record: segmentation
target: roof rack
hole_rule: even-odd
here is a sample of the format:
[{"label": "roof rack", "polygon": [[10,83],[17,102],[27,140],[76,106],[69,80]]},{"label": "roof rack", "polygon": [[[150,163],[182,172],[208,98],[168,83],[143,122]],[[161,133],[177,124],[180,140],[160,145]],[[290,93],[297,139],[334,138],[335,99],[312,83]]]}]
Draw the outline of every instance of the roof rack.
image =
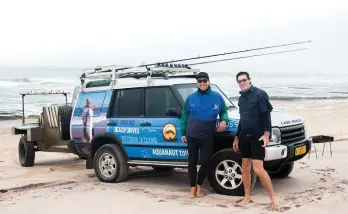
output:
[{"label": "roof rack", "polygon": [[137,78],[135,79],[143,78],[147,78],[148,85],[153,85],[152,78],[155,77],[162,77],[168,80],[168,75],[174,75],[182,73],[191,73],[191,75],[196,75],[201,69],[193,69],[187,65],[183,64],[166,64],[160,63],[153,67],[137,67],[126,69],[120,69],[116,66],[110,66],[98,67],[90,69],[85,69],[83,73],[80,78],[81,82],[82,89],[90,87],[89,81],[93,81],[107,80],[100,86],[105,86],[105,83],[107,83],[109,87],[115,87],[117,80],[123,78]]},{"label": "roof rack", "polygon": [[44,90],[45,91],[38,91],[32,90],[27,92],[21,93],[19,94],[23,96],[28,95],[42,95],[57,94],[61,94],[65,95],[66,94],[70,94],[70,92],[67,92],[59,90],[54,90],[56,91],[52,90],[48,91]]}]

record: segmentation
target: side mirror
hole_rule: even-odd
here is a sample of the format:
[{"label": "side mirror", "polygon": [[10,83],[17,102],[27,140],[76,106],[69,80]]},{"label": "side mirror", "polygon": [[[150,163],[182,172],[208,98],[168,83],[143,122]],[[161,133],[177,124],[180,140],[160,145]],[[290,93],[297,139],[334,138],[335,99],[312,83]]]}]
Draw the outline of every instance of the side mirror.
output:
[{"label": "side mirror", "polygon": [[181,118],[181,111],[175,108],[167,108],[166,110],[166,114],[164,115],[168,116],[172,116],[176,117]]}]

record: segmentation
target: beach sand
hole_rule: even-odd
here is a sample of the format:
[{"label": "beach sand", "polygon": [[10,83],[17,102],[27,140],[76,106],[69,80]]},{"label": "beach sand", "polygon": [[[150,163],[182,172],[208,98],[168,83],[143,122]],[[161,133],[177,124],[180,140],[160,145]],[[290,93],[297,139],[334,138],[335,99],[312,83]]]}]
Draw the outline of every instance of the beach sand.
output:
[{"label": "beach sand", "polygon": [[[21,167],[18,160],[17,147],[19,136],[11,136],[7,127],[11,124],[20,124],[21,121],[3,121],[0,126],[0,213],[8,214],[19,213],[75,213],[79,212],[86,213],[215,213],[272,213],[269,198],[261,183],[258,181],[252,192],[253,203],[243,207],[235,206],[234,202],[240,199],[239,197],[219,195],[213,192],[206,181],[205,186],[207,195],[203,198],[190,200],[186,199],[188,188],[188,178],[186,169],[177,169],[173,172],[154,172],[151,168],[143,167],[137,167],[131,168],[131,172],[126,182],[109,184],[100,182],[96,177],[93,170],[86,170],[84,161],[71,154],[49,153],[36,152],[36,166],[27,168]],[[348,102],[320,101],[306,101],[286,102],[272,102],[275,107],[303,117],[307,122],[313,135],[321,134],[334,136],[336,141],[332,143],[332,158],[329,151],[329,143],[325,147],[325,152],[322,157],[323,144],[316,144],[318,158],[316,158],[313,147],[310,158],[307,156],[296,162],[294,170],[288,178],[272,180],[276,194],[283,207],[283,213],[347,213],[348,205],[348,173],[347,169],[348,161],[348,131],[346,127],[348,120]]]}]

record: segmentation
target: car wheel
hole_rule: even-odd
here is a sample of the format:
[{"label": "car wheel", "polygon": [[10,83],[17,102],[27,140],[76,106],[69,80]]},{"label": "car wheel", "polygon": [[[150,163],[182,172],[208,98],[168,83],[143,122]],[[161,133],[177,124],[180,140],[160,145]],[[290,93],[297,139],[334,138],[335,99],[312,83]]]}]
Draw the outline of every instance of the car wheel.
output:
[{"label": "car wheel", "polygon": [[18,150],[19,159],[20,163],[23,167],[30,167],[34,165],[35,157],[35,146],[33,142],[31,142],[27,141],[25,136],[22,136],[19,141]]},{"label": "car wheel", "polygon": [[94,157],[93,162],[95,172],[100,181],[105,182],[120,182],[126,179],[128,172],[129,167],[126,161],[125,155],[124,154],[119,146],[115,144],[105,144],[98,149]]},{"label": "car wheel", "polygon": [[286,164],[279,169],[278,171],[274,172],[269,172],[270,177],[276,179],[280,179],[288,177],[291,173],[294,167],[294,162],[289,162],[291,163]]},{"label": "car wheel", "polygon": [[[220,151],[214,155],[211,161],[211,168],[208,174],[208,180],[211,186],[217,194],[229,195],[240,196],[244,195],[244,188],[242,178],[242,159],[240,153],[235,152],[231,149],[228,149]],[[257,177],[253,171],[251,171],[251,189],[253,188],[256,182]]]}]

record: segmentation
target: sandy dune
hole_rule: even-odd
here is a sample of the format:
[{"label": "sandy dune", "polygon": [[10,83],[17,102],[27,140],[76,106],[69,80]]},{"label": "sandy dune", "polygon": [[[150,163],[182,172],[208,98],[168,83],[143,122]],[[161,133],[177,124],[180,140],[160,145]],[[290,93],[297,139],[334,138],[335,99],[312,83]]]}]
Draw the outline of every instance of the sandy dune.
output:
[{"label": "sandy dune", "polygon": [[[253,203],[244,207],[236,207],[233,203],[241,198],[215,194],[206,182],[207,194],[206,198],[190,200],[186,199],[188,187],[188,177],[185,169],[177,169],[173,172],[155,172],[150,168],[141,167],[131,168],[131,173],[126,182],[115,184],[101,183],[95,176],[93,170],[86,170],[84,162],[70,154],[46,153],[36,153],[36,162],[34,167],[24,168],[19,165],[17,150],[18,136],[10,136],[7,129],[3,129],[0,136],[0,213],[8,214],[17,213],[76,213],[80,211],[84,213],[213,213],[270,213],[269,197],[259,181],[253,190]],[[283,105],[290,111],[305,117],[311,126],[312,132],[332,135],[341,140],[332,143],[333,157],[330,156],[328,143],[326,144],[324,156],[321,152],[324,144],[316,144],[318,158],[317,160],[313,149],[310,157],[306,157],[300,161],[296,162],[294,171],[287,179],[273,180],[274,188],[285,213],[347,213],[348,205],[348,173],[347,168],[348,140],[343,140],[348,133],[345,129],[348,112],[343,108],[348,109],[348,103],[334,104],[324,104],[316,105],[311,102],[303,102],[295,105],[280,103],[276,103],[281,109]],[[7,127],[7,123],[1,127]]]}]

